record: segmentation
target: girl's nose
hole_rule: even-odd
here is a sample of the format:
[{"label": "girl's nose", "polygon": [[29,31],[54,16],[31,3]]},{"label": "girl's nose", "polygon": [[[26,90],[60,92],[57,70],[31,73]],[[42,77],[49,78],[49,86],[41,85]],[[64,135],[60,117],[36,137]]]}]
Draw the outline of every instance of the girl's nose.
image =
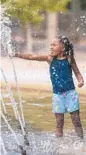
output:
[{"label": "girl's nose", "polygon": [[53,48],[51,46],[50,50],[53,51]]}]

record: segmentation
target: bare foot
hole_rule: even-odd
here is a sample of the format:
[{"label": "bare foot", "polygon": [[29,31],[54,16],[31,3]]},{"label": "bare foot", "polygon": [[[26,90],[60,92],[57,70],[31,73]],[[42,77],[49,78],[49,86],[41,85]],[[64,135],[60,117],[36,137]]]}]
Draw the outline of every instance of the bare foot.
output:
[{"label": "bare foot", "polygon": [[63,136],[63,132],[61,128],[56,128],[56,137],[62,137]]},{"label": "bare foot", "polygon": [[56,131],[56,137],[63,137],[63,134],[61,133],[57,133]]}]

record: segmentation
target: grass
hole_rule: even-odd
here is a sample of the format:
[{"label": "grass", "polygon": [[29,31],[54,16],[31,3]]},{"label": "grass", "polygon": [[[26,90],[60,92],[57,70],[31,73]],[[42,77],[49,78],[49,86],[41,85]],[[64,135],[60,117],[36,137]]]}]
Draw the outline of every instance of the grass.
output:
[{"label": "grass", "polygon": [[[21,93],[24,113],[25,121],[28,122],[28,120],[31,124],[31,127],[36,130],[39,131],[54,131],[56,126],[54,114],[53,116],[52,111],[52,103],[51,105],[52,99],[52,95],[51,91],[32,89],[21,89]],[[86,95],[80,92],[79,94],[80,102],[80,107],[81,107],[80,111],[81,121],[84,129],[86,130]],[[70,116],[69,114],[65,114],[65,124],[64,129],[73,129],[73,126],[71,121]],[[12,106],[8,105],[6,105],[7,110],[8,114],[11,114],[13,118],[13,120],[15,120],[13,111]],[[17,92],[15,89],[12,89],[16,102],[18,101],[18,97]],[[5,98],[4,101],[6,103],[10,102],[11,101],[7,98]],[[3,87],[2,92],[2,94],[6,93],[6,91]],[[18,107],[19,109],[19,104]]]}]

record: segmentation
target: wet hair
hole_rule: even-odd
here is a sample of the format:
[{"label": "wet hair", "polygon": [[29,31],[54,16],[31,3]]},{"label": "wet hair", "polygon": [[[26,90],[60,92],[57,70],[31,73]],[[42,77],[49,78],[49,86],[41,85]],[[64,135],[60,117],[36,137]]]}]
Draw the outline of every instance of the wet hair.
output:
[{"label": "wet hair", "polygon": [[74,55],[74,51],[73,46],[72,42],[71,44],[68,38],[64,36],[58,36],[58,38],[59,42],[60,42],[64,45],[64,49],[63,52],[64,56],[68,56],[73,57]]}]

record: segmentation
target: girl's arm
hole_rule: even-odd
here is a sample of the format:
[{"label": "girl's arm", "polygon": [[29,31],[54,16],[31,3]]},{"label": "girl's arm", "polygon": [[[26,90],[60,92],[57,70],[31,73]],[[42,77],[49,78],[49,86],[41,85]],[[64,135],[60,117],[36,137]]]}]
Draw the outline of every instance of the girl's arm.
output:
[{"label": "girl's arm", "polygon": [[28,54],[22,53],[24,54],[15,54],[15,57],[18,57],[24,59],[31,60],[42,61],[46,61],[50,62],[52,59],[53,58],[49,55],[43,55],[45,56],[41,55]]},{"label": "girl's arm", "polygon": [[80,72],[78,67],[74,58],[73,57],[71,64],[73,70],[76,77],[78,81],[78,87],[82,87],[84,85],[84,81],[83,77]]}]

